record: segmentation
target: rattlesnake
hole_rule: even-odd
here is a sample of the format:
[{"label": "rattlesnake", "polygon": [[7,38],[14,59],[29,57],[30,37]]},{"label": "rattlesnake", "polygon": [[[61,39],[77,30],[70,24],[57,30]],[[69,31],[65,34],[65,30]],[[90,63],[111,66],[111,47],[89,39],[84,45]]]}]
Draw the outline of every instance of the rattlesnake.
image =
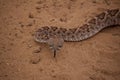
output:
[{"label": "rattlesnake", "polygon": [[93,36],[97,33],[103,29],[107,27],[116,25],[120,25],[120,9],[113,9],[109,10],[110,9],[106,10],[106,11],[99,14],[93,18],[88,21],[87,23],[82,26],[70,29],[63,28],[59,28],[54,26],[49,26],[51,27],[46,26],[42,27],[36,31],[34,37],[35,41],[42,43],[47,43],[50,47],[54,53],[54,58],[56,55],[56,51],[60,49],[63,45],[64,42],[67,41],[79,41],[84,40]]}]

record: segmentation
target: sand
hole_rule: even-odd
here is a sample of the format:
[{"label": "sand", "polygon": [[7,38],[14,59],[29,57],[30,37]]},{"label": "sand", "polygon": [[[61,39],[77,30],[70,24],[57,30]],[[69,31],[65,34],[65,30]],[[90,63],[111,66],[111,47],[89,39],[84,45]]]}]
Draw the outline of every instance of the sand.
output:
[{"label": "sand", "polygon": [[67,28],[71,28],[80,26],[87,22],[90,19],[96,15],[108,9],[120,8],[120,0],[0,0],[0,80],[120,80],[120,27],[118,26],[107,28],[103,30],[92,38],[79,42],[65,42],[63,47],[62,48],[57,54],[56,58],[53,57],[53,54],[48,45],[39,43],[36,43],[33,38],[34,32],[38,29],[43,26],[55,26]]}]

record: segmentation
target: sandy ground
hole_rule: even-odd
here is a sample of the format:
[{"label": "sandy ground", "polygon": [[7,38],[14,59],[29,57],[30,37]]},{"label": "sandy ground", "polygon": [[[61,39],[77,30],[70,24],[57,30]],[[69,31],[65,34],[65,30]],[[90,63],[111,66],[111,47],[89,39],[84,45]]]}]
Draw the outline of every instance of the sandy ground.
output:
[{"label": "sandy ground", "polygon": [[108,28],[101,31],[100,33],[93,37],[84,41],[80,42],[66,42],[63,47],[58,53],[56,58],[53,58],[53,54],[49,48],[48,46],[49,45],[36,43],[33,38],[34,32],[39,28],[43,26],[55,26],[69,28],[80,26],[93,17],[97,14],[108,9],[120,8],[120,0],[0,0],[0,80],[120,80],[120,30],[119,26]]}]

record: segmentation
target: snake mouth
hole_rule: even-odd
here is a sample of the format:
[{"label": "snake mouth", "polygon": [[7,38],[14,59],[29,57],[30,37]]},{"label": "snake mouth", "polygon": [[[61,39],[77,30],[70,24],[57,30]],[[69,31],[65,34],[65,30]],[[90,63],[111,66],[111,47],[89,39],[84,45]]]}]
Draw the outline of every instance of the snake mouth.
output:
[{"label": "snake mouth", "polygon": [[47,43],[47,41],[40,39],[36,38],[36,36],[34,36],[34,40],[37,42],[43,43]]}]

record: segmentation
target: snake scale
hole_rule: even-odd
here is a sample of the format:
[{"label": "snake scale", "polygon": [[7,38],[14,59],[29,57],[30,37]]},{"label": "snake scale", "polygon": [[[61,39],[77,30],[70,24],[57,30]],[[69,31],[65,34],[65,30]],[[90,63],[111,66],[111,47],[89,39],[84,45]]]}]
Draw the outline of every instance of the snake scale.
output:
[{"label": "snake scale", "polygon": [[54,53],[54,57],[56,56],[56,52],[62,47],[64,42],[69,41],[80,41],[84,40],[93,36],[97,33],[101,31],[103,29],[110,26],[120,25],[120,9],[109,9],[97,15],[93,18],[88,21],[87,23],[82,25],[82,26],[74,28],[68,29],[64,28],[60,28],[53,26],[45,26],[38,29],[35,33],[34,37],[35,41],[42,43],[47,43],[50,47],[51,49]]}]

